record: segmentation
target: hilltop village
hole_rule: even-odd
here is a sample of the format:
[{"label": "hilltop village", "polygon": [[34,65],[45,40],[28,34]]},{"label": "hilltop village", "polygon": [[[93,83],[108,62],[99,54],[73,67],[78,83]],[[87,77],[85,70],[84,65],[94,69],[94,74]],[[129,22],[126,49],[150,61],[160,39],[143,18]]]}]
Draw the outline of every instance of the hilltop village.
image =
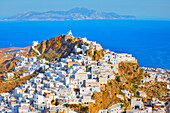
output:
[{"label": "hilltop village", "polygon": [[[0,97],[0,113],[49,113],[119,113],[165,113],[169,111],[170,83],[170,70],[163,69],[159,68],[139,67],[135,58],[132,54],[120,53],[116,53],[107,49],[103,49],[101,45],[95,42],[87,40],[87,38],[80,38],[81,45],[75,44],[72,52],[68,55],[51,61],[46,57],[41,57],[46,50],[38,48],[43,46],[37,41],[33,41],[31,49],[35,55],[31,54],[33,56],[24,56],[17,54],[14,55],[13,59],[17,61],[15,66],[9,71],[8,71],[3,79],[3,83],[11,83],[19,79],[21,80],[26,77],[31,76],[27,81],[20,85],[15,84],[17,87],[7,92],[1,92]],[[65,36],[75,39],[70,30]],[[96,51],[101,51],[102,53],[101,57],[97,59]],[[19,78],[16,78],[16,74],[19,70],[25,70],[20,74]]]}]

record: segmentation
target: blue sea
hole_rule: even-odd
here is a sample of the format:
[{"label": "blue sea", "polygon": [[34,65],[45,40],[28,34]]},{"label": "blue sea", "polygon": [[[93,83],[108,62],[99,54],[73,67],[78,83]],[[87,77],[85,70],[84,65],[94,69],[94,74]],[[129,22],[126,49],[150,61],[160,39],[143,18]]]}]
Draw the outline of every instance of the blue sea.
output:
[{"label": "blue sea", "polygon": [[95,41],[102,44],[103,48],[113,50],[111,51],[134,54],[132,56],[136,57],[140,66],[157,67],[165,68],[170,70],[170,21],[145,20],[84,20],[82,21],[17,21],[19,22],[11,21],[6,22],[0,21],[0,48],[4,48],[12,46],[21,47],[30,46],[34,40],[38,40],[40,42],[44,40],[52,38],[52,37],[67,33],[67,31],[72,30],[74,37],[86,37],[90,40]]}]

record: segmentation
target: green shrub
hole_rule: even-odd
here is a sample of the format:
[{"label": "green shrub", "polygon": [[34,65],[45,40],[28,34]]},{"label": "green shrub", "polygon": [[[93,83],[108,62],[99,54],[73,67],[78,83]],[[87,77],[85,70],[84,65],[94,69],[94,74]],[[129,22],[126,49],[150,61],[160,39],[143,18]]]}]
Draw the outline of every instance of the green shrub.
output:
[{"label": "green shrub", "polygon": [[122,105],[121,103],[121,108],[124,107],[123,103]]},{"label": "green shrub", "polygon": [[35,54],[37,54],[35,50],[33,50]]},{"label": "green shrub", "polygon": [[116,76],[116,80],[117,82],[121,82],[120,77],[121,76]]},{"label": "green shrub", "polygon": [[64,104],[63,106],[67,107],[71,106],[69,104]]},{"label": "green shrub", "polygon": [[134,86],[132,87],[137,89],[138,87],[138,85],[132,85]]},{"label": "green shrub", "polygon": [[84,113],[88,111],[89,107],[88,109],[88,106],[84,106],[86,107],[81,107],[81,111]]},{"label": "green shrub", "polygon": [[122,89],[119,85],[119,89],[122,90]]},{"label": "green shrub", "polygon": [[124,93],[120,91],[120,93],[119,91],[120,95],[124,95]]},{"label": "green shrub", "polygon": [[131,80],[131,83],[135,83],[135,81]]},{"label": "green shrub", "polygon": [[112,64],[110,61],[107,63]]},{"label": "green shrub", "polygon": [[135,89],[135,92],[138,87],[138,85],[133,85],[134,91]]},{"label": "green shrub", "polygon": [[53,100],[50,102],[54,102],[54,98]]},{"label": "green shrub", "polygon": [[12,70],[7,71],[10,72],[12,72]]}]

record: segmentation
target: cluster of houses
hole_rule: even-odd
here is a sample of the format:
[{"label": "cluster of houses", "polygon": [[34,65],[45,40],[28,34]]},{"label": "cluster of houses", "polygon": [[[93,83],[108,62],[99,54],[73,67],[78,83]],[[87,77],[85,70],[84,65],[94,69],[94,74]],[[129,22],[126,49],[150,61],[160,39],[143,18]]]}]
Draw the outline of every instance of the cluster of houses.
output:
[{"label": "cluster of houses", "polygon": [[[128,109],[130,110],[124,110],[122,106],[120,105],[124,105],[122,103],[118,103],[113,105],[110,107],[106,109],[99,110],[99,113],[109,113],[107,112],[112,113],[167,113],[165,112],[169,113],[166,110],[166,105],[164,101],[161,101],[157,98],[147,99],[147,102],[145,103],[142,102],[142,98],[132,97],[130,100],[131,103]],[[167,110],[169,109],[168,107]]]},{"label": "cluster of houses", "polygon": [[149,77],[147,77],[141,80],[143,81],[141,81],[143,85],[145,82],[154,82],[152,83],[157,82],[163,82],[167,83],[167,89],[170,89],[170,70],[168,69],[157,68],[149,67],[141,67],[143,70],[149,74]]},{"label": "cluster of houses", "polygon": [[28,58],[24,56],[19,56],[17,53],[14,57],[14,59],[18,60],[18,62],[16,62],[16,66],[15,67],[14,66],[12,70],[13,72],[8,72],[5,77],[4,79],[6,80],[10,80],[14,78],[15,78],[14,72],[17,72],[18,70],[23,69],[27,71],[23,73],[22,74],[20,77],[21,78],[26,76],[29,75],[33,74],[35,71],[41,69],[39,68],[45,69],[49,67],[49,65],[47,65],[48,63],[49,62],[44,59],[45,58],[37,60],[37,57],[30,57]]},{"label": "cluster of houses", "polygon": [[[92,60],[92,57],[86,56],[85,52],[89,49],[89,46],[84,45],[80,48],[75,47],[75,53],[72,53],[66,58],[61,58],[60,61],[53,62],[49,62],[44,59],[37,59],[37,57],[32,57],[28,58],[23,56],[16,55],[14,58],[18,60],[17,64],[14,70],[15,71],[22,68],[28,71],[22,74],[23,77],[31,74],[35,71],[41,69],[46,70],[42,74],[40,71],[36,77],[32,78],[22,85],[16,88],[10,93],[0,93],[0,112],[7,113],[29,113],[27,112],[34,113],[40,112],[63,113],[78,113],[77,109],[70,109],[64,106],[64,104],[82,104],[87,106],[91,103],[95,103],[95,101],[91,98],[95,90],[100,93],[102,85],[107,84],[107,81],[111,79],[115,79],[118,72],[118,64],[123,61],[129,61],[136,62],[136,59],[130,54],[124,54],[122,53],[118,54],[114,52],[107,50],[105,52],[105,56],[97,61]],[[127,110],[127,113],[152,113],[152,107],[145,107],[143,102],[141,98],[131,97],[135,95],[125,90],[121,90],[126,98],[131,99],[131,110]],[[119,113],[123,112],[122,103],[118,103],[108,107],[110,108],[100,110],[99,113]],[[97,51],[102,49],[101,45],[95,42],[89,41],[85,38],[82,38],[84,42],[92,44]],[[159,111],[163,109],[163,113],[164,111],[165,104],[155,100],[154,105],[162,107],[158,107]],[[7,73],[7,77],[16,76],[11,73]],[[120,95],[116,96],[123,99],[125,98]],[[81,54],[76,54],[76,53],[82,51],[84,52]],[[73,35],[70,31],[67,35]],[[153,99],[150,103],[153,107]],[[143,92],[139,92],[139,94],[144,95]],[[55,100],[56,104],[52,104]]]}]

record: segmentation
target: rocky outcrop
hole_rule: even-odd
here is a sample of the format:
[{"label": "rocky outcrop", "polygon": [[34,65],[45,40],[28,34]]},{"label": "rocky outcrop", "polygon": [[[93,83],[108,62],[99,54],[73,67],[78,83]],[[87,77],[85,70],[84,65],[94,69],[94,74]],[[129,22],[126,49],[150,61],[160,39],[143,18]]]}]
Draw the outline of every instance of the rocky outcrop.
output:
[{"label": "rocky outcrop", "polygon": [[[61,36],[50,38],[52,39],[46,40],[45,40],[40,43],[36,46],[34,47],[35,50],[33,50],[32,48],[29,53],[30,56],[34,56],[38,55],[36,51],[34,51],[37,50],[40,52],[41,56],[38,57],[42,58],[43,58],[43,57],[50,61],[55,60],[58,58],[66,57],[71,54],[69,53],[74,53],[75,47],[76,46],[81,48],[81,47],[84,43],[80,37],[78,37],[74,38],[73,36],[65,35],[61,35]],[[104,50],[96,51],[98,50],[93,49],[93,52],[92,49],[93,48],[92,44],[90,49],[86,51],[87,55],[88,56],[92,57],[93,60],[97,60],[101,59],[104,55]]]},{"label": "rocky outcrop", "polygon": [[119,66],[118,71],[119,75],[121,78],[121,80],[125,82],[129,85],[135,84],[136,85],[140,85],[141,81],[141,79],[142,79],[147,76],[149,76],[144,72],[145,71],[140,68],[138,63],[128,62],[122,62],[118,64],[120,65]]},{"label": "rocky outcrop", "polygon": [[[147,89],[146,93],[148,96],[148,98],[159,97],[160,97],[160,100],[162,96],[167,97],[168,97],[167,100],[168,101],[169,100],[168,93],[170,90],[168,89],[167,89],[166,85],[167,87],[167,83],[165,82],[158,82],[152,85]],[[164,102],[166,99],[167,98],[162,98],[162,100],[165,99]]]},{"label": "rocky outcrop", "polygon": [[[61,35],[61,36],[50,38],[52,39],[46,40],[45,40],[40,43],[36,46],[35,45],[35,49],[39,51],[41,55],[40,57],[44,57],[49,60],[54,60],[58,58],[67,57],[69,54],[74,52],[74,48],[76,44],[80,48],[83,43],[83,42],[80,37],[73,38],[75,37],[72,36],[65,35]],[[30,56],[34,56],[37,55],[37,52],[33,50],[30,50],[29,54]]]},{"label": "rocky outcrop", "polygon": [[131,92],[131,93],[135,93],[139,88],[134,87],[134,85],[138,85],[140,84],[140,80],[145,76],[147,76],[143,70],[139,67],[138,63],[126,62],[122,62],[120,63],[119,64],[119,69],[118,67],[119,72],[117,76],[121,77],[120,78],[120,81],[116,80],[111,80],[105,85],[103,87],[101,92],[94,92],[93,96],[91,97],[97,102],[94,104],[90,104],[89,107],[90,113],[99,113],[97,112],[101,109],[105,109],[109,107],[114,104],[119,103],[119,102],[124,104],[125,108],[127,108],[130,103],[128,100],[122,100],[116,97],[117,94],[123,95],[120,90],[127,90]]},{"label": "rocky outcrop", "polygon": [[16,65],[16,62],[18,62],[18,60],[12,59],[11,60],[7,60],[4,62],[0,64],[0,70],[1,68],[0,73],[1,74],[3,74],[9,71],[9,70],[13,70]]},{"label": "rocky outcrop", "polygon": [[[91,47],[88,51],[87,49],[87,53],[86,51],[88,57],[89,55],[92,59],[93,60],[98,60],[102,58],[103,56],[104,58],[104,50],[96,51],[98,50],[93,49],[92,51]],[[92,48],[92,45],[91,46]]]},{"label": "rocky outcrop", "polygon": [[[123,103],[124,107],[128,110],[130,103],[131,102],[124,98],[126,100],[120,100],[116,95],[118,94],[124,96],[121,91],[122,90],[126,90],[132,92],[130,93],[134,93],[134,96],[141,98],[142,98],[143,101],[146,102],[146,98],[140,96],[136,94],[136,91],[141,90],[141,91],[145,91],[146,88],[142,88],[137,87],[141,84],[141,79],[143,79],[145,77],[149,77],[149,76],[145,71],[140,68],[138,63],[128,62],[123,62],[119,63],[119,69],[118,67],[119,72],[117,76],[118,77],[120,77],[120,81],[116,80],[117,79],[109,81],[108,82],[108,83],[102,87],[102,91],[100,92],[94,92],[92,99],[94,99],[96,103],[94,104],[91,103],[89,106],[90,113],[99,113],[97,112],[101,109],[105,109],[109,107],[114,104],[119,103]],[[168,91],[169,91],[166,86],[167,84],[168,83],[158,82],[156,83],[148,83],[147,87],[148,86],[149,86],[147,92],[146,90],[147,98],[159,97],[160,99],[161,100],[168,101],[169,98],[163,98],[162,96],[168,97]]]}]

